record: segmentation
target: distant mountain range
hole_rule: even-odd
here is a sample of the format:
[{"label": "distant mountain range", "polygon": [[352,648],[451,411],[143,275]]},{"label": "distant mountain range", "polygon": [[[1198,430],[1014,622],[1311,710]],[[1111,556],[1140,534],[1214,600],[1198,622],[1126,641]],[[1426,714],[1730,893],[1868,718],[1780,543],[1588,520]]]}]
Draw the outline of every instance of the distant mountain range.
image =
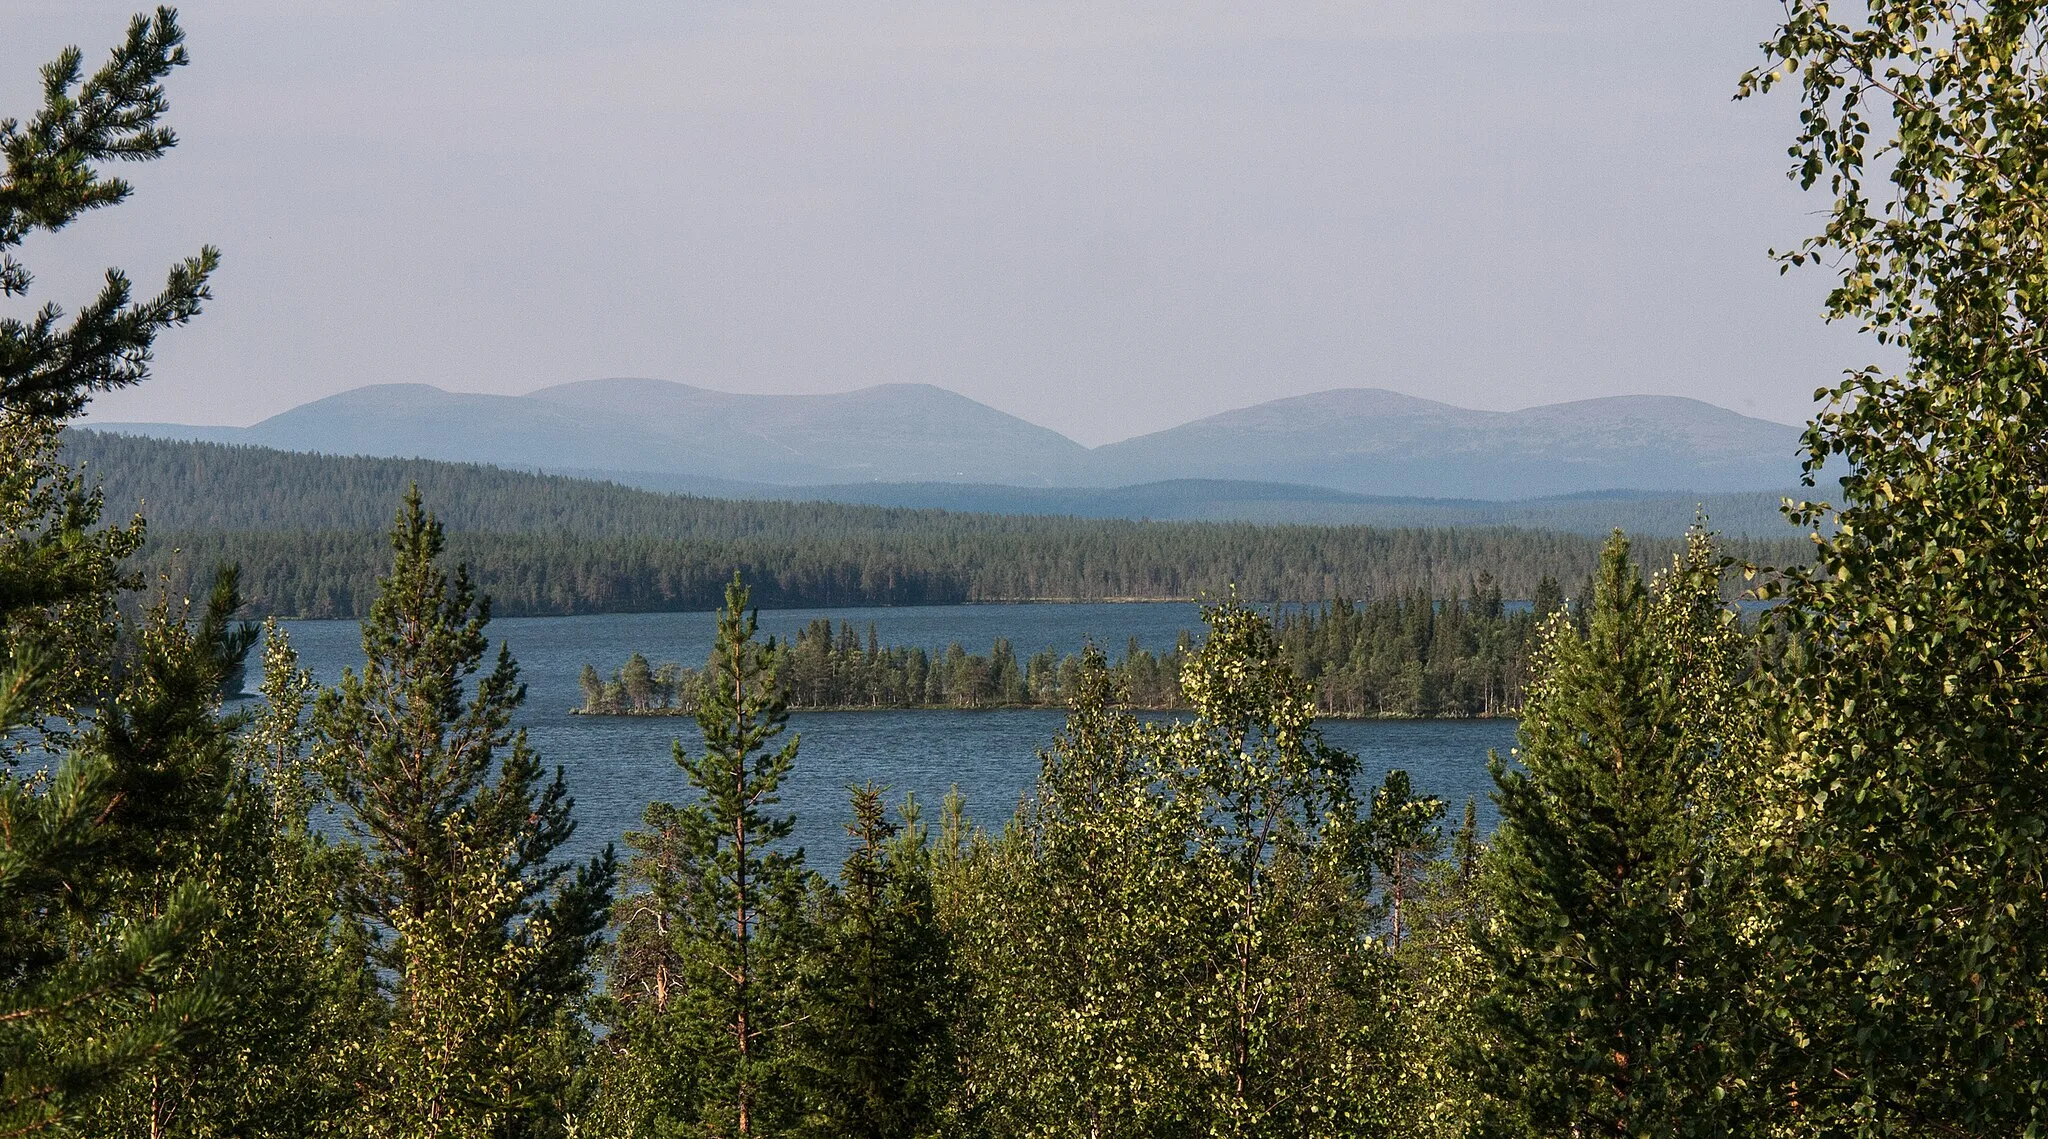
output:
[{"label": "distant mountain range", "polygon": [[[90,423],[94,430],[345,455],[438,459],[603,477],[652,488],[732,495],[771,487],[837,490],[843,502],[858,484],[979,484],[981,501],[1002,488],[1128,488],[1187,480],[1293,485],[1284,492],[1248,491],[1254,501],[1316,502],[1326,491],[1349,497],[1515,500],[1616,490],[1699,493],[1769,491],[1797,481],[1799,430],[1678,396],[1611,397],[1504,412],[1467,409],[1378,389],[1341,389],[1268,402],[1095,449],[933,385],[894,384],[829,395],[743,396],[650,379],[603,379],[550,387],[519,397],[449,392],[419,383],[367,386],[309,403],[242,429],[143,423]],[[943,492],[926,487],[920,505]]]}]

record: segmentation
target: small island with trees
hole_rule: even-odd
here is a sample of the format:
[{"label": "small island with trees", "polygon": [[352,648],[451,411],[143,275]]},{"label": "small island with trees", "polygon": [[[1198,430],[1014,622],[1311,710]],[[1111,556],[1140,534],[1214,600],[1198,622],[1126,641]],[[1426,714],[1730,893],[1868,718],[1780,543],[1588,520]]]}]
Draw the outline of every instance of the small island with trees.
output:
[{"label": "small island with trees", "polygon": [[[1441,601],[1422,595],[1359,603],[1340,599],[1323,606],[1280,613],[1274,620],[1277,641],[1291,668],[1314,685],[1319,715],[1349,718],[1467,718],[1517,715],[1523,705],[1530,664],[1545,619],[1564,608],[1563,594],[1552,577],[1540,580],[1534,604],[1509,606],[1484,572],[1466,592]],[[1069,704],[1088,653],[1044,650],[1022,659],[1009,640],[997,638],[987,655],[971,654],[956,642],[940,653],[881,645],[871,623],[864,638],[850,623],[816,619],[797,633],[784,650],[782,681],[788,708],[805,710],[1061,708]],[[700,697],[703,670],[634,654],[608,678],[588,663],[581,672],[582,715],[692,715]],[[1197,641],[1185,630],[1172,650],[1155,654],[1132,639],[1119,658],[1105,661],[1126,708],[1167,712],[1186,708],[1178,678]]]}]

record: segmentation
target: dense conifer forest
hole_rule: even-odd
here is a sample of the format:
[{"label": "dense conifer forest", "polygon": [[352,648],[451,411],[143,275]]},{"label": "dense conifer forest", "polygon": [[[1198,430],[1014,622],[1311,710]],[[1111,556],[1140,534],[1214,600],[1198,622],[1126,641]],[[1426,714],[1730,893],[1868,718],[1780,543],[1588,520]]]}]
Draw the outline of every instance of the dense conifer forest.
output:
[{"label": "dense conifer forest", "polygon": [[[143,540],[60,455],[62,427],[96,394],[144,382],[156,338],[190,323],[207,303],[218,258],[210,247],[171,267],[158,293],[114,272],[71,316],[54,306],[0,323],[0,1136],[756,1137],[2014,1136],[2048,1133],[2048,7],[1874,0],[1847,24],[1818,0],[1789,0],[1760,67],[1740,83],[1744,97],[1789,87],[1801,106],[1794,173],[1827,201],[1821,233],[1786,256],[1837,275],[1826,309],[1900,347],[1901,371],[1854,372],[1827,394],[1807,436],[1812,465],[1844,464],[1841,500],[1790,512],[1822,535],[1813,565],[1752,584],[1707,533],[1647,555],[1616,534],[1599,549],[1588,589],[1538,605],[1513,757],[1493,757],[1497,829],[1392,772],[1364,785],[1316,725],[1332,673],[1391,643],[1427,673],[1512,628],[1489,589],[1443,607],[1429,592],[1382,591],[1278,623],[1243,602],[1215,603],[1178,657],[1177,715],[1140,718],[1121,672],[1099,652],[1061,663],[1065,720],[1007,817],[895,798],[884,787],[848,787],[850,855],[818,867],[792,844],[781,784],[810,759],[786,721],[817,663],[868,662],[840,629],[817,629],[804,664],[759,634],[750,586],[730,565],[685,733],[677,733],[678,800],[647,803],[639,830],[581,862],[560,857],[577,815],[560,773],[519,728],[525,689],[511,655],[490,649],[489,604],[418,490],[394,500],[362,611],[362,665],[323,685],[274,624],[264,638],[261,700],[228,712],[220,695],[258,641],[235,566],[136,611]],[[65,250],[63,228],[125,199],[118,163],[162,157],[174,140],[164,84],[186,60],[175,12],[138,16],[103,67],[67,51],[43,73],[42,106],[0,123],[0,295],[23,296],[33,277],[17,257]],[[1202,572],[1305,569],[1246,539]],[[1030,521],[924,532],[934,552],[992,534],[1047,536]],[[1761,643],[1729,602],[1756,583],[1774,600]],[[1191,528],[1148,550],[1180,557],[1238,531]]]},{"label": "dense conifer forest", "polygon": [[1354,497],[1313,487],[1191,479],[1116,488],[1035,488],[943,483],[860,483],[819,486],[724,485],[642,472],[559,470],[550,475],[468,463],[285,452],[261,446],[163,439],[87,427],[67,431],[66,454],[106,479],[109,510],[123,517],[148,499],[152,521],[174,530],[313,529],[365,530],[385,525],[381,503],[416,480],[433,500],[448,503],[448,524],[455,530],[632,534],[689,525],[697,511],[676,511],[670,495],[841,504],[951,513],[1196,521],[1238,520],[1395,528],[1514,527],[1604,536],[1615,528],[1663,537],[1680,536],[1701,506],[1728,534],[1781,538],[1798,534],[1779,509],[1780,491],[1701,493],[1608,491],[1516,501]]},{"label": "dense conifer forest", "polygon": [[[1476,583],[1469,594],[1437,602],[1424,595],[1362,603],[1344,601],[1283,613],[1275,623],[1276,644],[1294,675],[1311,684],[1319,714],[1344,717],[1453,718],[1515,715],[1522,707],[1533,653],[1545,617],[1563,607],[1563,597],[1554,580],[1542,581],[1535,606],[1508,608],[1490,582]],[[850,622],[817,619],[798,632],[784,652],[781,679],[788,708],[801,709],[1063,707],[1077,695],[1088,654],[1044,650],[1021,658],[1012,642],[998,638],[986,655],[970,653],[957,642],[937,654],[918,647],[881,646],[871,623],[864,639]],[[636,652],[606,680],[591,664],[582,671],[583,715],[694,715],[702,696],[705,670],[675,662],[654,663]],[[1178,678],[1194,652],[1194,639],[1185,631],[1175,649],[1158,655],[1132,642],[1117,659],[1103,661],[1125,708],[1174,711],[1186,706]]]},{"label": "dense conifer forest", "polygon": [[[953,513],[816,503],[739,501],[645,492],[606,483],[439,462],[318,456],[251,448],[72,432],[64,447],[104,488],[112,517],[142,507],[150,531],[137,568],[179,593],[201,592],[212,566],[237,563],[248,603],[261,614],[308,617],[359,617],[366,613],[384,568],[390,508],[415,483],[430,502],[448,502],[449,547],[504,615],[712,609],[735,569],[747,576],[757,603],[774,607],[894,605],[1016,600],[1187,599],[1221,595],[1232,586],[1253,599],[1318,602],[1334,597],[1446,596],[1485,574],[1509,597],[1532,598],[1542,579],[1583,582],[1597,561],[1598,540],[1577,535],[1506,528],[1424,529],[1134,521]],[[1768,565],[1809,557],[1810,543],[1791,539],[1732,544],[1732,552]],[[1651,557],[1663,557],[1681,543],[1646,542]]]}]

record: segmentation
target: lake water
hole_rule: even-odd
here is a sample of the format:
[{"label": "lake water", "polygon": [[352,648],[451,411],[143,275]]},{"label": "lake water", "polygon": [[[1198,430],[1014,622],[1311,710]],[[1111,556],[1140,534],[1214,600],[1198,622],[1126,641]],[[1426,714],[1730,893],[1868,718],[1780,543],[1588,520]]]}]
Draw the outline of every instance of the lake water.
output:
[{"label": "lake water", "polygon": [[[653,799],[687,802],[691,792],[671,758],[672,740],[694,751],[701,742],[689,718],[580,717],[569,714],[582,700],[577,678],[586,662],[608,675],[636,650],[658,661],[702,664],[712,643],[715,615],[700,612],[499,619],[489,626],[494,640],[509,644],[530,690],[520,723],[546,763],[564,767],[581,822],[570,850],[582,857],[636,826],[645,804]],[[892,787],[892,799],[913,791],[936,820],[938,802],[952,785],[959,787],[975,820],[999,828],[1038,774],[1038,751],[1049,744],[1064,715],[1054,710],[796,712],[789,719],[802,744],[782,800],[798,817],[794,841],[804,846],[814,867],[830,870],[844,854],[845,787],[870,780]],[[986,653],[994,637],[1008,637],[1021,655],[1050,647],[1064,654],[1091,640],[1118,655],[1132,638],[1153,651],[1169,650],[1182,630],[1201,630],[1198,607],[1180,603],[984,605],[762,611],[761,632],[787,638],[816,617],[851,621],[864,638],[870,622],[884,645],[921,645],[936,651],[957,640],[970,652]],[[1361,791],[1369,791],[1391,767],[1407,768],[1419,789],[1445,799],[1453,826],[1468,795],[1478,797],[1482,829],[1494,823],[1485,758],[1490,747],[1505,753],[1513,742],[1513,721],[1332,721],[1323,724],[1325,739],[1361,758]],[[325,684],[362,662],[359,628],[353,621],[285,621],[303,665]]]}]

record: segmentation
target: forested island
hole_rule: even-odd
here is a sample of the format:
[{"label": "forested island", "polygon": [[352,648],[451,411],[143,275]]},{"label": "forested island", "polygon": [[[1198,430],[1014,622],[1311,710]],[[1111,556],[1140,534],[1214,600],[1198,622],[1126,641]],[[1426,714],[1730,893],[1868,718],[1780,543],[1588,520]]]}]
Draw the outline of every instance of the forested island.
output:
[{"label": "forested island", "polygon": [[[2005,1137],[2048,1134],[2048,285],[2048,6],[1789,1],[1741,95],[1793,87],[1801,108],[1792,169],[1828,211],[1820,232],[1785,257],[1837,275],[1825,311],[1896,346],[1899,369],[1848,372],[1807,430],[1808,472],[1843,463],[1839,500],[1790,507],[1814,548],[1777,577],[1754,578],[1702,529],[1673,551],[1609,538],[1568,606],[1549,588],[1521,628],[1495,597],[1581,576],[1540,556],[1551,536],[1439,540],[1400,532],[1128,527],[718,506],[735,528],[686,552],[680,584],[528,590],[551,605],[717,593],[716,633],[686,733],[668,751],[677,790],[598,855],[566,859],[578,805],[520,724],[526,690],[466,552],[545,551],[553,568],[627,548],[571,533],[462,546],[411,486],[380,536],[240,530],[276,593],[361,613],[362,666],[316,681],[276,622],[259,630],[233,563],[143,589],[145,522],[114,518],[61,437],[95,395],[146,381],[155,341],[201,315],[220,261],[210,246],[173,266],[151,296],[114,271],[72,315],[50,303],[0,329],[0,1136],[570,1139],[578,1136],[1359,1139],[1582,1136]],[[757,603],[834,580],[853,597],[894,596],[857,566],[1018,596],[1063,586],[1218,593],[1177,658],[1173,717],[1127,709],[1129,681],[1098,651],[1052,669],[1067,713],[1016,804],[918,803],[868,783],[847,788],[848,856],[835,867],[809,862],[777,795],[811,755],[786,728],[798,688],[888,657],[833,626],[809,637],[810,667],[759,635]],[[141,14],[99,70],[67,51],[42,72],[41,105],[0,123],[0,296],[23,297],[72,222],[131,193],[109,170],[171,149],[164,81],[187,61],[175,12]],[[1524,649],[1519,708],[1515,753],[1491,761],[1497,829],[1327,742],[1317,718],[1388,645],[1388,674],[1487,658],[1487,630]],[[878,528],[829,533],[795,578],[747,559],[800,555],[800,531],[748,532],[774,519],[868,517]],[[1364,597],[1276,620],[1226,592],[1243,574],[1249,596]],[[222,694],[261,642],[261,697],[231,710]],[[1434,584],[1353,581],[1399,550]],[[1730,595],[1753,589],[1773,603],[1759,637]]]},{"label": "forested island", "polygon": [[[1277,645],[1294,674],[1313,686],[1318,713],[1328,716],[1390,718],[1460,718],[1516,715],[1522,707],[1532,656],[1543,620],[1565,604],[1555,580],[1542,580],[1534,605],[1509,608],[1487,577],[1468,592],[1439,602],[1423,595],[1362,603],[1345,601],[1285,612],[1274,622]],[[850,709],[1064,707],[1075,697],[1089,653],[1043,650],[1022,658],[1009,640],[997,638],[986,655],[968,653],[957,642],[935,655],[920,647],[882,646],[871,623],[864,639],[850,622],[815,619],[784,648],[780,675],[787,706],[793,709]],[[607,679],[591,664],[582,669],[583,715],[694,715],[701,702],[705,670],[668,661],[658,665],[636,652]],[[1117,659],[1102,661],[1123,708],[1166,711],[1187,707],[1178,680],[1197,642],[1184,630],[1176,647],[1160,655],[1131,642]]]}]

